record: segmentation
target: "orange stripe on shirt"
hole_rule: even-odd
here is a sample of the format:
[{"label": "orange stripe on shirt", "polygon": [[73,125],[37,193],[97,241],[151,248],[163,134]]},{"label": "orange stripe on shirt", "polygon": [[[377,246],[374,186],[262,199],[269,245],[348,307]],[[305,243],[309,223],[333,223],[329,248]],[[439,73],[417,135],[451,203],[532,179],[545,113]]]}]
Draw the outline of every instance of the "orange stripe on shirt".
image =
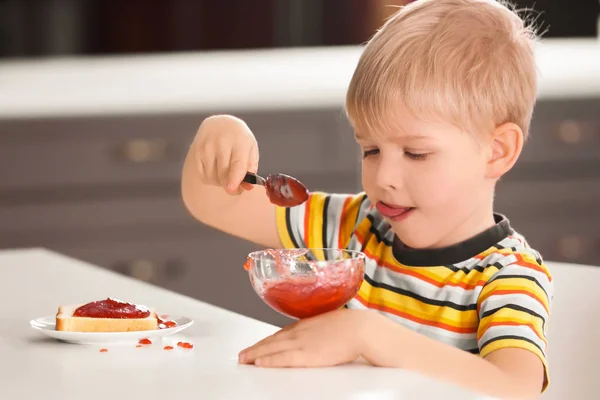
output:
[{"label": "orange stripe on shirt", "polygon": [[[355,232],[355,228],[361,207],[362,202],[366,195],[362,194],[350,197],[350,201],[345,210],[345,214],[344,221],[340,223],[342,224],[342,228],[339,236],[345,238],[348,242]],[[343,243],[345,248],[349,242]]]},{"label": "orange stripe on shirt", "polygon": [[550,282],[552,281],[552,277],[551,276],[546,269],[543,268],[539,265],[528,261],[524,259],[523,255],[518,253],[514,254],[518,261],[517,265],[527,267],[543,273],[547,276]]},{"label": "orange stripe on shirt", "polygon": [[339,222],[338,246],[338,248],[342,249],[346,247],[348,242],[351,235],[347,235],[344,229],[343,229],[346,223],[346,219],[348,212],[348,208],[352,197],[348,196],[345,200],[343,204],[342,211]]}]

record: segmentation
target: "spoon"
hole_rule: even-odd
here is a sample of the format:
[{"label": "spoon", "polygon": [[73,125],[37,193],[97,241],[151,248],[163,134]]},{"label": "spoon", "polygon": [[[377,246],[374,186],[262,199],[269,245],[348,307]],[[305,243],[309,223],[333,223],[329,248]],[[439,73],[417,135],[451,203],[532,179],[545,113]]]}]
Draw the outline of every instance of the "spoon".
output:
[{"label": "spoon", "polygon": [[309,193],[307,188],[298,180],[290,176],[280,173],[270,174],[265,178],[251,172],[247,172],[242,182],[244,182],[256,185],[260,185],[265,187],[267,195],[272,204],[284,207],[291,207],[299,205],[305,202],[308,198]]}]

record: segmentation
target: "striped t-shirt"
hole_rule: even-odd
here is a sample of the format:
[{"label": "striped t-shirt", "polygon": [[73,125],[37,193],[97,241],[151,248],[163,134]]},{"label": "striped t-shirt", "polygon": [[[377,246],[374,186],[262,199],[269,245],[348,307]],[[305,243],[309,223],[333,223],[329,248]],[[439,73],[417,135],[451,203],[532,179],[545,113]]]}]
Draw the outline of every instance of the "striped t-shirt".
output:
[{"label": "striped t-shirt", "polygon": [[504,216],[495,214],[496,225],[462,243],[443,249],[416,250],[405,247],[394,234],[389,224],[379,213],[364,193],[353,195],[313,192],[305,204],[290,208],[277,208],[277,228],[284,246],[288,248],[337,248],[362,251],[367,257],[364,280],[356,296],[347,304],[347,308],[376,310],[391,319],[413,330],[439,341],[483,357],[497,349],[515,347],[531,351],[541,359],[545,370],[544,391],[548,383],[548,367],[546,358],[548,317],[553,293],[552,278],[539,253],[530,247],[522,236],[514,231]]}]

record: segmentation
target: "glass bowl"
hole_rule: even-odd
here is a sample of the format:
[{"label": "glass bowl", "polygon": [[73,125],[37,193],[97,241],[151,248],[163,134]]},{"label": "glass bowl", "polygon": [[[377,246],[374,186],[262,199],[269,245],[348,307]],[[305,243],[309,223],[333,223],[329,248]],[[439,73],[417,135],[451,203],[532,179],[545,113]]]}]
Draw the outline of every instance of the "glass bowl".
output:
[{"label": "glass bowl", "polygon": [[364,277],[365,254],[357,251],[329,248],[302,248],[300,249],[270,249],[253,252],[248,255],[244,267],[249,273],[251,283],[255,291],[262,300],[274,310],[286,316],[296,319],[308,318],[340,308],[356,295]]}]

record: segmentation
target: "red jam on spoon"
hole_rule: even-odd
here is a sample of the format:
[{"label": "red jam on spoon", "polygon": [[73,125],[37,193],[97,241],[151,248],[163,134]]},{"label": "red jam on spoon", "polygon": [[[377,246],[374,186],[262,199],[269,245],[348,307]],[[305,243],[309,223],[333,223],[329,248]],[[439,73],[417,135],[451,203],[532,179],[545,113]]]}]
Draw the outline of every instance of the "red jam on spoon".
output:
[{"label": "red jam on spoon", "polygon": [[278,173],[268,175],[265,180],[265,186],[267,195],[272,204],[284,207],[293,207],[303,203],[309,198],[309,191],[299,180],[287,175]]}]

